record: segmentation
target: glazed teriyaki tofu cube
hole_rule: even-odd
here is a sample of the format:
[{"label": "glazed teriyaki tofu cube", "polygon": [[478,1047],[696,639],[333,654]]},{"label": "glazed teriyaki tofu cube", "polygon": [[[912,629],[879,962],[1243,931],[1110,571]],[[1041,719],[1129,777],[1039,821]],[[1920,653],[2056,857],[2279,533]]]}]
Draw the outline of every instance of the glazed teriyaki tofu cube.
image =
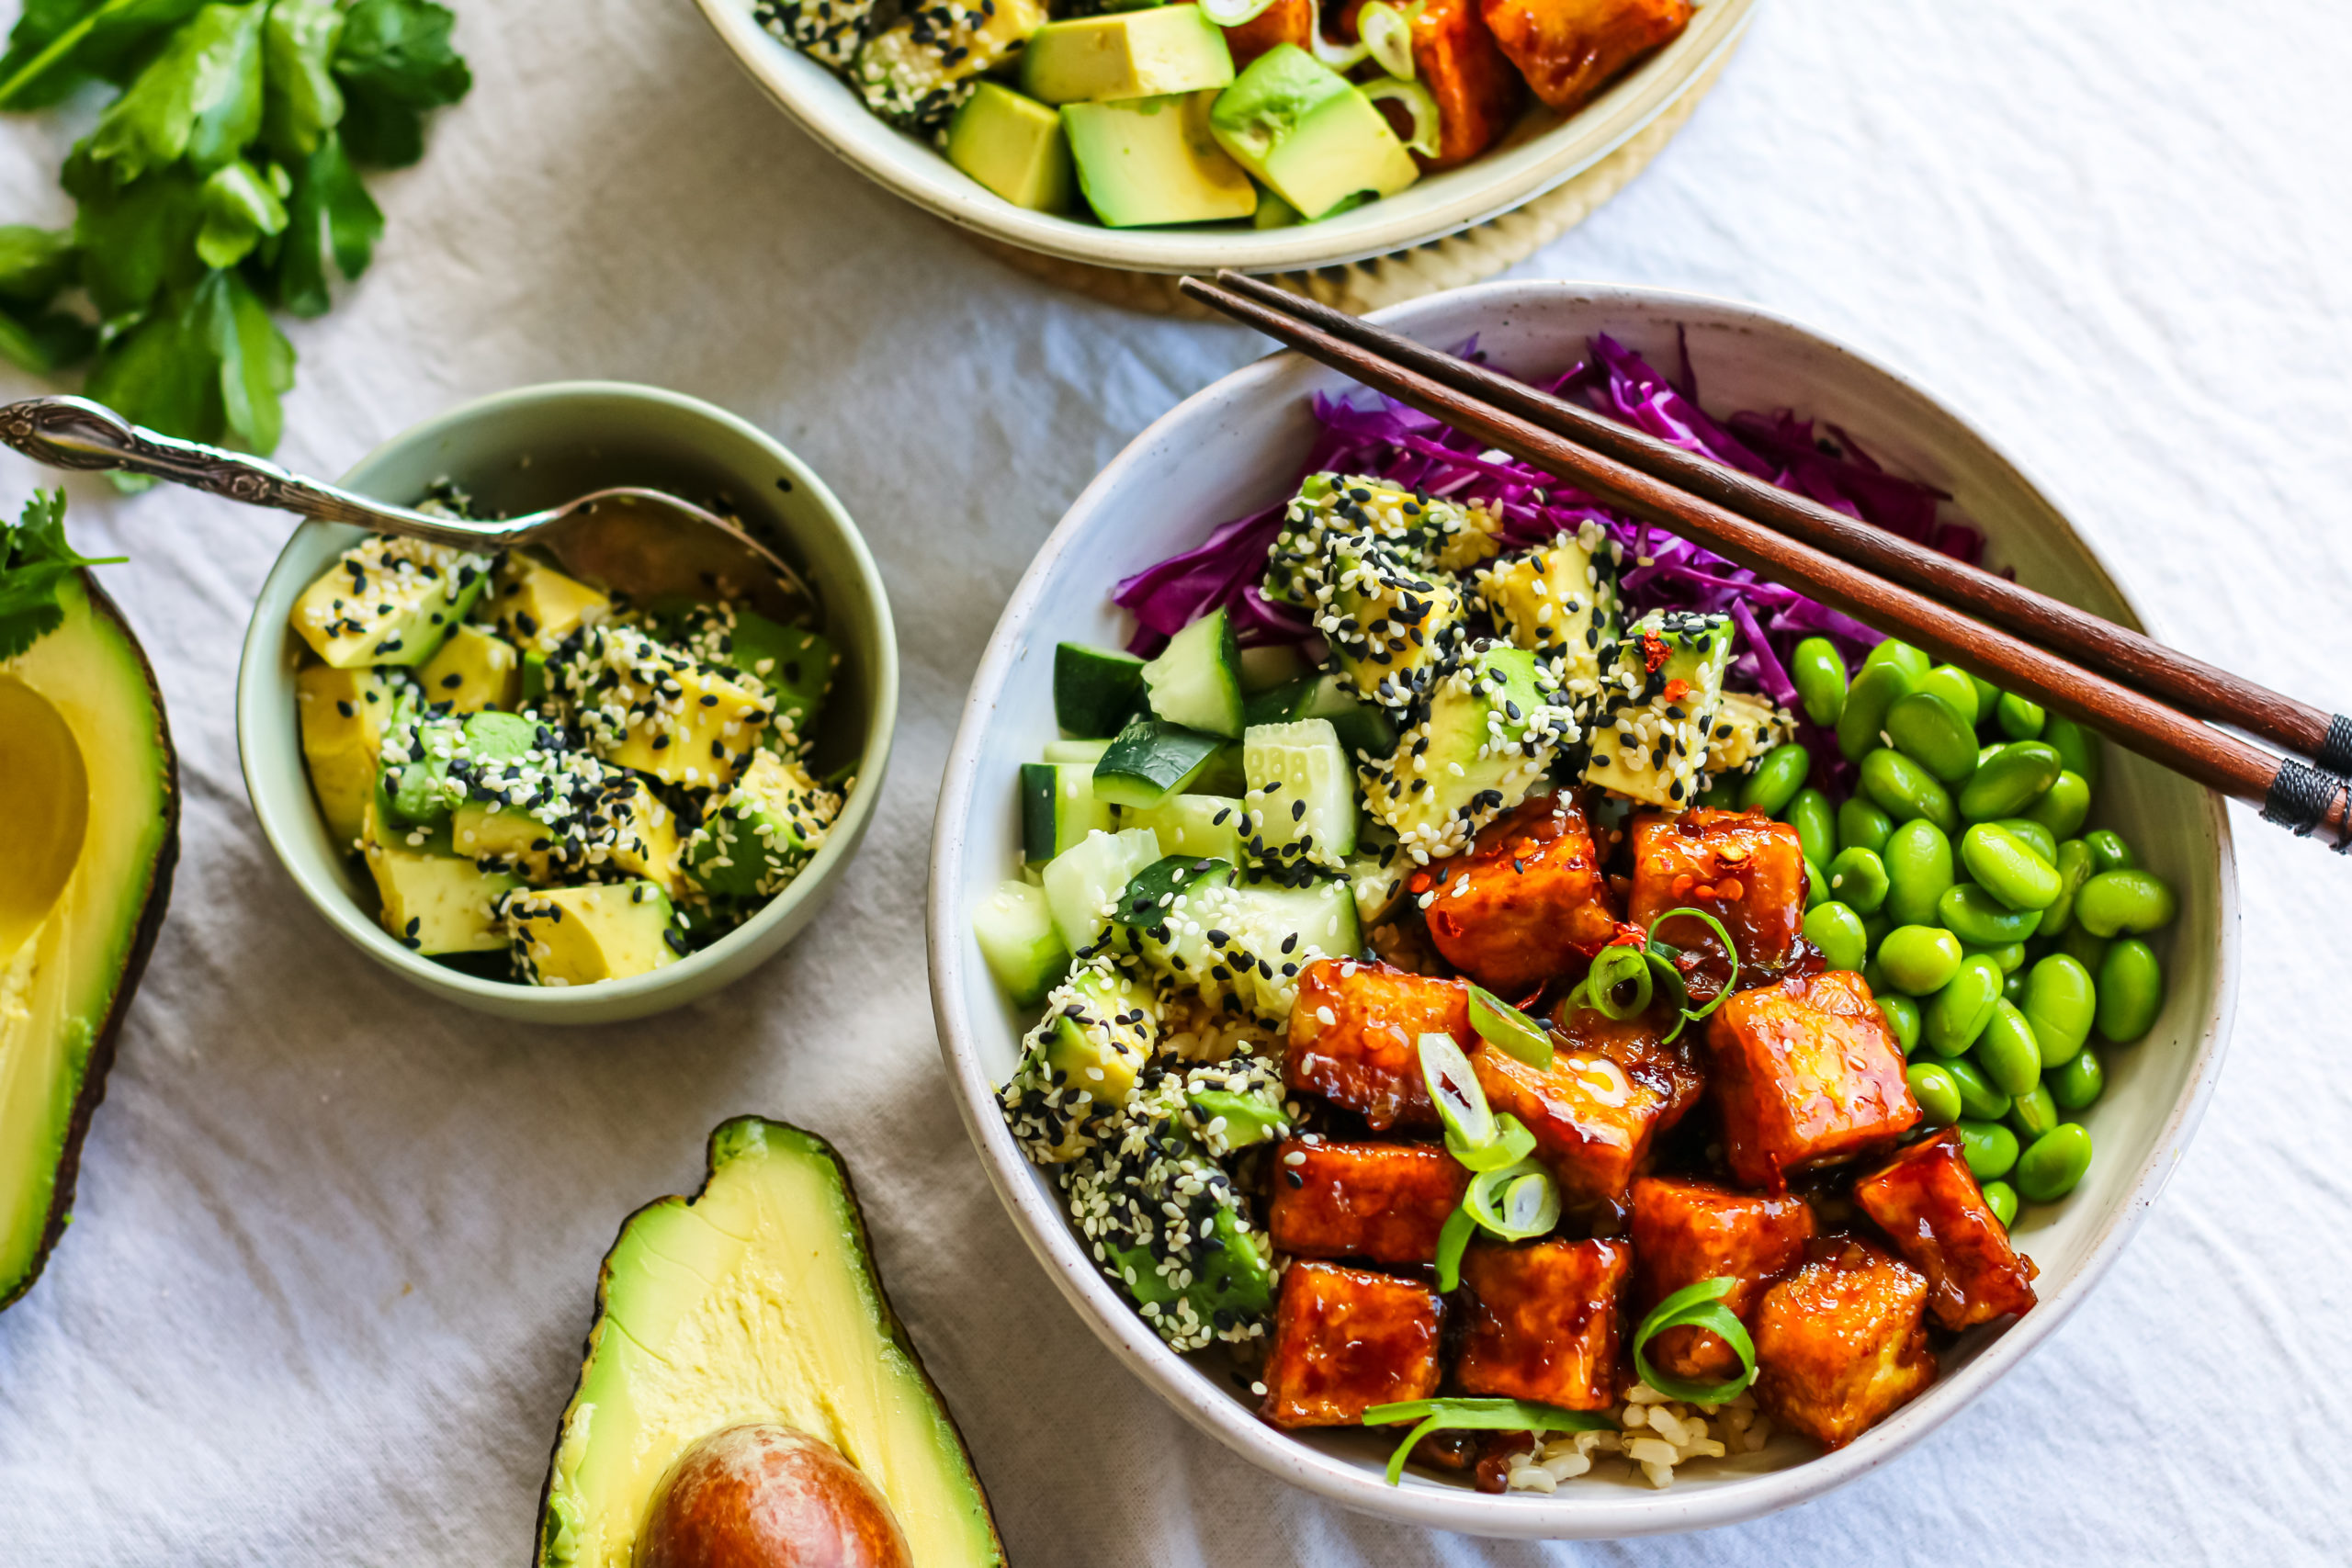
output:
[{"label": "glazed teriyaki tofu cube", "polygon": [[1966,1163],[1958,1129],[1948,1129],[1900,1151],[1885,1166],[1856,1181],[1852,1195],[1867,1214],[1884,1230],[1897,1253],[1928,1279],[1929,1289],[1928,1309],[1939,1325],[1956,1331],[2007,1314],[2022,1314],[2035,1305],[2035,1265],[2014,1249],[2007,1230],[1984,1200],[1976,1179]]},{"label": "glazed teriyaki tofu cube", "polygon": [[1458,1043],[1471,1041],[1467,990],[1457,982],[1414,975],[1379,963],[1325,958],[1310,963],[1301,974],[1289,1023],[1285,1082],[1294,1089],[1319,1094],[1342,1109],[1357,1112],[1376,1132],[1397,1126],[1435,1126],[1438,1121],[1420,1072],[1418,1041],[1422,1032],[1450,1033]]},{"label": "glazed teriyaki tofu cube", "polygon": [[[1774,971],[1790,962],[1803,921],[1807,875],[1801,840],[1793,827],[1754,814],[1701,808],[1674,816],[1643,814],[1633,820],[1634,871],[1627,919],[1646,930],[1670,910],[1692,907],[1715,917],[1729,932],[1743,971]],[[1662,942],[1706,955],[1692,981],[1700,999],[1712,996],[1727,972],[1718,940],[1705,924],[1686,916],[1656,933]]]},{"label": "glazed teriyaki tofu cube", "polygon": [[1293,1141],[1281,1145],[1274,1162],[1268,1226],[1277,1250],[1306,1258],[1362,1258],[1386,1264],[1429,1263],[1434,1259],[1441,1230],[1460,1202],[1470,1175],[1466,1168],[1438,1145]]},{"label": "glazed teriyaki tofu cube", "polygon": [[[1470,1059],[1491,1110],[1515,1115],[1535,1138],[1535,1156],[1555,1173],[1565,1201],[1572,1204],[1618,1203],[1644,1167],[1670,1099],[1653,1083],[1638,1079],[1609,1053],[1573,1038],[1556,1041],[1551,1064],[1541,1068],[1483,1042],[1471,1054]],[[1637,1021],[1627,1021],[1635,1029],[1647,1027]]]},{"label": "glazed teriyaki tofu cube", "polygon": [[[1727,1276],[1737,1281],[1722,1303],[1747,1323],[1770,1281],[1799,1260],[1816,1230],[1813,1212],[1802,1199],[1743,1194],[1698,1179],[1645,1178],[1633,1186],[1630,1237],[1635,1260],[1635,1306],[1645,1314],[1668,1295],[1703,1280]],[[1709,1330],[1688,1325],[1669,1328],[1656,1335],[1645,1350],[1651,1365],[1668,1376],[1705,1382],[1722,1382],[1738,1374],[1741,1363],[1729,1344]]]},{"label": "glazed teriyaki tofu cube", "polygon": [[1766,1291],[1751,1324],[1758,1371],[1754,1391],[1758,1403],[1774,1420],[1813,1438],[1828,1449],[1842,1447],[1921,1392],[1934,1380],[1938,1367],[1922,1323],[1928,1285],[1923,1276],[1874,1246],[1835,1235],[1812,1244],[1807,1262]]},{"label": "glazed teriyaki tofu cube", "polygon": [[1430,1397],[1439,1380],[1440,1300],[1430,1288],[1416,1281],[1327,1263],[1302,1261],[1292,1264],[1283,1280],[1269,1357],[1261,1379],[1267,1390],[1259,1414],[1283,1428],[1356,1425],[1374,1405]]},{"label": "glazed teriyaki tofu cube", "polygon": [[1713,1090],[1722,1118],[1725,1161],[1741,1185],[1772,1191],[1785,1190],[1785,1172],[1855,1158],[1890,1145],[1919,1121],[1921,1112],[1909,1089],[1899,1048],[1860,975],[1835,972],[1741,991],[1728,998],[1711,1018],[1708,1033]]},{"label": "glazed teriyaki tofu cube", "polygon": [[1474,1243],[1463,1258],[1462,1276],[1468,1303],[1468,1325],[1455,1374],[1462,1389],[1475,1395],[1514,1397],[1580,1410],[1606,1409],[1616,1400],[1622,1297],[1633,1253],[1623,1241],[1595,1240],[1553,1240],[1515,1247]]},{"label": "glazed teriyaki tofu cube", "polygon": [[1564,792],[1532,798],[1479,831],[1471,852],[1426,873],[1435,897],[1424,908],[1430,938],[1450,964],[1497,994],[1514,1002],[1555,976],[1577,973],[1617,933],[1617,914],[1583,809],[1572,793]]}]

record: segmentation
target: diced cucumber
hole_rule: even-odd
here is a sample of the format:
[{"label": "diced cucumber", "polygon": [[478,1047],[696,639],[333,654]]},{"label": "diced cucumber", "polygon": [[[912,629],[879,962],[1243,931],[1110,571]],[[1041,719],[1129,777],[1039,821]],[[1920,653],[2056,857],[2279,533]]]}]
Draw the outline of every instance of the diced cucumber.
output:
[{"label": "diced cucumber", "polygon": [[1229,886],[1237,874],[1232,862],[1207,861],[1183,854],[1170,854],[1136,872],[1119,894],[1113,918],[1122,924],[1148,930],[1170,923],[1168,913],[1176,897]]},{"label": "diced cucumber", "polygon": [[1110,739],[1058,739],[1047,743],[1043,750],[1042,760],[1050,763],[1084,763],[1091,770],[1111,745]]},{"label": "diced cucumber", "polygon": [[1178,632],[1160,655],[1142,667],[1141,674],[1152,714],[1169,723],[1227,738],[1239,737],[1244,727],[1243,702],[1238,671],[1239,652],[1228,613],[1220,607]]},{"label": "diced cucumber", "polygon": [[1159,720],[1139,720],[1120,732],[1096,764],[1091,776],[1094,795],[1103,801],[1123,807],[1151,807],[1173,795],[1192,790],[1215,761],[1224,743],[1218,737]]},{"label": "diced cucumber", "polygon": [[1113,737],[1143,705],[1145,660],[1128,654],[1064,641],[1056,648],[1054,673],[1054,693],[1057,721],[1061,728],[1080,738]]},{"label": "diced cucumber", "polygon": [[1251,881],[1232,891],[1250,912],[1249,930],[1261,944],[1261,953],[1277,966],[1278,975],[1288,964],[1290,979],[1306,960],[1300,954],[1339,957],[1353,956],[1363,952],[1363,939],[1352,887],[1345,878],[1320,878],[1300,886],[1270,881]]},{"label": "diced cucumber", "polygon": [[1069,972],[1070,953],[1055,925],[1047,898],[1042,889],[1016,880],[1002,884],[976,908],[973,921],[976,939],[993,976],[1015,1004],[1026,1008],[1039,1002]]},{"label": "diced cucumber", "polygon": [[1244,763],[1244,747],[1238,739],[1222,746],[1202,774],[1192,782],[1189,789],[1195,794],[1238,797],[1246,791],[1247,784]]},{"label": "diced cucumber", "polygon": [[1148,828],[1157,832],[1163,849],[1170,854],[1238,863],[1242,851],[1242,833],[1246,817],[1244,804],[1237,797],[1199,794],[1176,795],[1156,807],[1145,808],[1114,807],[1114,825],[1119,828]]},{"label": "diced cucumber", "polygon": [[1386,758],[1395,751],[1398,737],[1395,723],[1381,708],[1355,698],[1339,675],[1326,674],[1308,678],[1251,699],[1244,712],[1249,726],[1285,723],[1317,717],[1330,721],[1340,744],[1351,758],[1360,752]]},{"label": "diced cucumber", "polygon": [[1241,649],[1238,673],[1245,698],[1284,686],[1311,676],[1314,669],[1295,644],[1277,644]]},{"label": "diced cucumber", "polygon": [[1048,762],[1022,764],[1020,788],[1024,856],[1032,862],[1047,862],[1083,840],[1090,832],[1114,830],[1112,807],[1094,795],[1093,766],[1081,762]]},{"label": "diced cucumber", "polygon": [[1132,930],[1136,951],[1144,961],[1216,1006],[1235,1005],[1270,1022],[1286,1020],[1295,1000],[1297,974],[1315,956],[1351,956],[1361,951],[1362,938],[1351,889],[1344,880],[1317,880],[1303,887],[1238,880],[1233,865],[1170,856],[1136,874],[1119,899],[1118,918]]},{"label": "diced cucumber", "polygon": [[1157,836],[1150,829],[1131,829],[1114,833],[1094,832],[1046,864],[1041,884],[1061,938],[1074,954],[1084,956],[1100,943],[1110,924],[1109,911],[1136,874],[1162,857]]},{"label": "diced cucumber", "polygon": [[1251,726],[1244,734],[1244,767],[1250,791],[1244,798],[1250,815],[1250,844],[1255,858],[1278,864],[1305,860],[1338,871],[1355,847],[1357,814],[1354,770],[1329,719],[1314,718],[1287,724]]}]

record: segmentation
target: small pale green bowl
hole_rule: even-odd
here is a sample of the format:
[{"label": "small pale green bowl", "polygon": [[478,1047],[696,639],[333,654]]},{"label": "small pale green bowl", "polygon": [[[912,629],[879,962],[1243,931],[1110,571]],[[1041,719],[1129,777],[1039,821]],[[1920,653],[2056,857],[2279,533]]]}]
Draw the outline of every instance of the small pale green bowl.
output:
[{"label": "small pale green bowl", "polygon": [[892,743],[899,691],[895,636],[885,588],[856,526],[826,485],[788,450],[741,418],[678,393],[620,382],[564,382],[526,388],[464,404],[391,438],[343,476],[345,487],[400,503],[414,502],[435,480],[452,479],[488,514],[548,506],[599,487],[627,483],[659,487],[699,502],[722,497],[752,529],[775,540],[813,583],[823,604],[824,630],[842,659],[816,740],[819,769],[856,762],[856,784],[829,840],[797,878],[736,931],[677,963],[649,974],[582,987],[540,988],[479,978],[407,951],[379,925],[366,873],[331,840],[311,792],[300,748],[293,684],[303,649],[288,619],[299,593],[365,533],[356,527],[305,522],[288,541],[262,589],[244,642],[237,685],[237,728],[244,777],[263,832],[298,886],[332,926],[379,963],[435,995],[492,1015],[546,1023],[607,1023],[671,1010],[717,991],[773,956],[810,922],[860,845],[880,788]]}]

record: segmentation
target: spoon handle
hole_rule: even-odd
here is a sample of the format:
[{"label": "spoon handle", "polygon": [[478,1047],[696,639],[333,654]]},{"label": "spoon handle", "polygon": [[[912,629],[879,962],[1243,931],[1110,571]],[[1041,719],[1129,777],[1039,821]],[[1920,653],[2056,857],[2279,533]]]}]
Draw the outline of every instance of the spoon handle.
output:
[{"label": "spoon handle", "polygon": [[104,406],[76,396],[45,396],[0,406],[0,442],[44,465],[67,469],[127,471],[150,476],[245,503],[284,510],[319,520],[356,525],[467,547],[481,547],[483,531],[383,503],[293,474],[265,459],[164,434],[130,423]]}]

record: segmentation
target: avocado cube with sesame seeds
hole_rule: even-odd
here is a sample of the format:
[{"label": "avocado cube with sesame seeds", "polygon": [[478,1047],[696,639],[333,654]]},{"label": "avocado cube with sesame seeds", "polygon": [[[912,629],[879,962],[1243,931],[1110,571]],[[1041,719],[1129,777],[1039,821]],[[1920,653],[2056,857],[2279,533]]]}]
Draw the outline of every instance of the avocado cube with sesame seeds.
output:
[{"label": "avocado cube with sesame seeds", "polygon": [[577,754],[541,770],[555,784],[516,802],[501,797],[469,798],[454,809],[450,824],[453,852],[544,886],[588,875],[619,873],[650,881],[674,897],[687,891],[675,814],[638,778]]},{"label": "avocado cube with sesame seeds", "polygon": [[1080,965],[1046,996],[1044,1015],[1024,1038],[1022,1063],[1001,1094],[1015,1138],[1034,1163],[1048,1165],[1068,1162],[1088,1150],[1118,1119],[1157,1042],[1162,1006],[1153,984],[1119,967],[1109,955],[1098,955]]},{"label": "avocado cube with sesame seeds", "polygon": [[380,898],[379,922],[403,947],[427,956],[458,953],[496,951],[507,945],[507,937],[494,912],[499,899],[520,885],[514,876],[479,869],[472,862],[410,846],[397,829],[386,830],[371,804],[363,813],[362,852]]},{"label": "avocado cube with sesame seeds", "polygon": [[774,36],[831,70],[844,70],[854,61],[876,7],[875,0],[762,0],[753,9],[754,17]]},{"label": "avocado cube with sesame seeds", "polygon": [[432,659],[417,673],[427,702],[446,704],[454,714],[469,714],[486,709],[512,709],[516,705],[520,685],[520,658],[514,646],[495,634],[473,624],[458,625]]},{"label": "avocado cube with sesame seeds", "polygon": [[737,604],[697,604],[675,617],[670,628],[673,637],[698,659],[754,681],[775,702],[775,724],[778,732],[808,739],[830,694],[840,658],[827,638],[812,629],[779,623]]},{"label": "avocado cube with sesame seeds", "polygon": [[500,561],[491,593],[482,600],[476,617],[496,627],[502,636],[521,649],[551,653],[582,624],[611,613],[612,602],[604,592],[520,550],[508,552]]},{"label": "avocado cube with sesame seeds", "polygon": [[371,667],[340,669],[324,665],[307,665],[296,676],[296,701],[303,754],[311,782],[330,835],[340,851],[349,853],[362,834],[366,809],[376,786],[382,741],[406,679],[400,671]]},{"label": "avocado cube with sesame seeds", "polygon": [[710,895],[732,897],[764,896],[782,890],[820,845],[842,807],[842,796],[820,786],[797,760],[763,749],[756,754],[728,794],[714,803],[685,844],[685,860],[694,881]]},{"label": "avocado cube with sesame seeds", "polygon": [[524,983],[546,987],[579,986],[649,973],[676,962],[683,953],[671,900],[660,886],[644,880],[544,889],[517,889],[500,899],[499,910],[518,976]]},{"label": "avocado cube with sesame seeds", "polygon": [[1393,710],[1405,710],[1421,697],[1461,644],[1464,632],[1463,598],[1450,578],[1426,572],[1408,564],[1398,550],[1367,535],[1335,539],[1331,547],[1328,594],[1318,588],[1316,626],[1328,641],[1336,669],[1363,699]]},{"label": "avocado cube with sesame seeds", "polygon": [[1724,691],[1708,730],[1704,773],[1716,781],[1749,773],[1763,755],[1792,738],[1795,729],[1792,715],[1757,694]]},{"label": "avocado cube with sesame seeds", "polygon": [[592,750],[607,761],[691,790],[728,786],[767,734],[774,700],[725,671],[663,644],[639,626],[617,620],[590,624],[549,662],[552,694],[566,706]]},{"label": "avocado cube with sesame seeds", "polygon": [[1531,650],[1554,670],[1563,689],[1577,701],[1588,703],[1600,693],[1600,649],[1617,640],[1616,547],[1600,523],[1588,521],[1577,533],[1562,532],[1548,545],[1493,559],[1474,573],[1475,596],[1514,645]]},{"label": "avocado cube with sesame seeds", "polygon": [[1038,0],[919,0],[901,22],[865,39],[851,73],[852,83],[870,109],[883,119],[910,130],[929,131],[940,129],[971,92],[977,78],[1014,58],[1029,37],[1049,19]]},{"label": "avocado cube with sesame seeds", "polygon": [[1380,541],[1403,564],[1422,570],[1462,571],[1495,555],[1500,517],[1486,506],[1428,497],[1366,476],[1342,476],[1326,471],[1308,476],[1284,511],[1283,527],[1272,547],[1261,590],[1269,600],[1307,607],[1317,604],[1317,591],[1330,582],[1332,540],[1343,536],[1369,536]]},{"label": "avocado cube with sesame seeds", "polygon": [[1672,813],[1694,805],[1732,646],[1733,624],[1729,615],[1660,609],[1642,617],[1606,654],[1600,674],[1600,709],[1591,727],[1591,750],[1585,781]]},{"label": "avocado cube with sesame seeds", "polygon": [[1539,683],[1535,655],[1530,650],[1482,640],[1433,683],[1426,718],[1405,732],[1395,756],[1362,769],[1366,808],[1396,833],[1406,853],[1419,862],[1459,854],[1486,824],[1523,801],[1546,773],[1560,748],[1576,740],[1578,728],[1566,710],[1551,703],[1554,694]]},{"label": "avocado cube with sesame seeds", "polygon": [[299,596],[290,618],[293,627],[324,663],[336,668],[379,665],[412,666],[428,660],[482,594],[492,565],[489,558],[412,538],[374,536],[347,550]]}]

